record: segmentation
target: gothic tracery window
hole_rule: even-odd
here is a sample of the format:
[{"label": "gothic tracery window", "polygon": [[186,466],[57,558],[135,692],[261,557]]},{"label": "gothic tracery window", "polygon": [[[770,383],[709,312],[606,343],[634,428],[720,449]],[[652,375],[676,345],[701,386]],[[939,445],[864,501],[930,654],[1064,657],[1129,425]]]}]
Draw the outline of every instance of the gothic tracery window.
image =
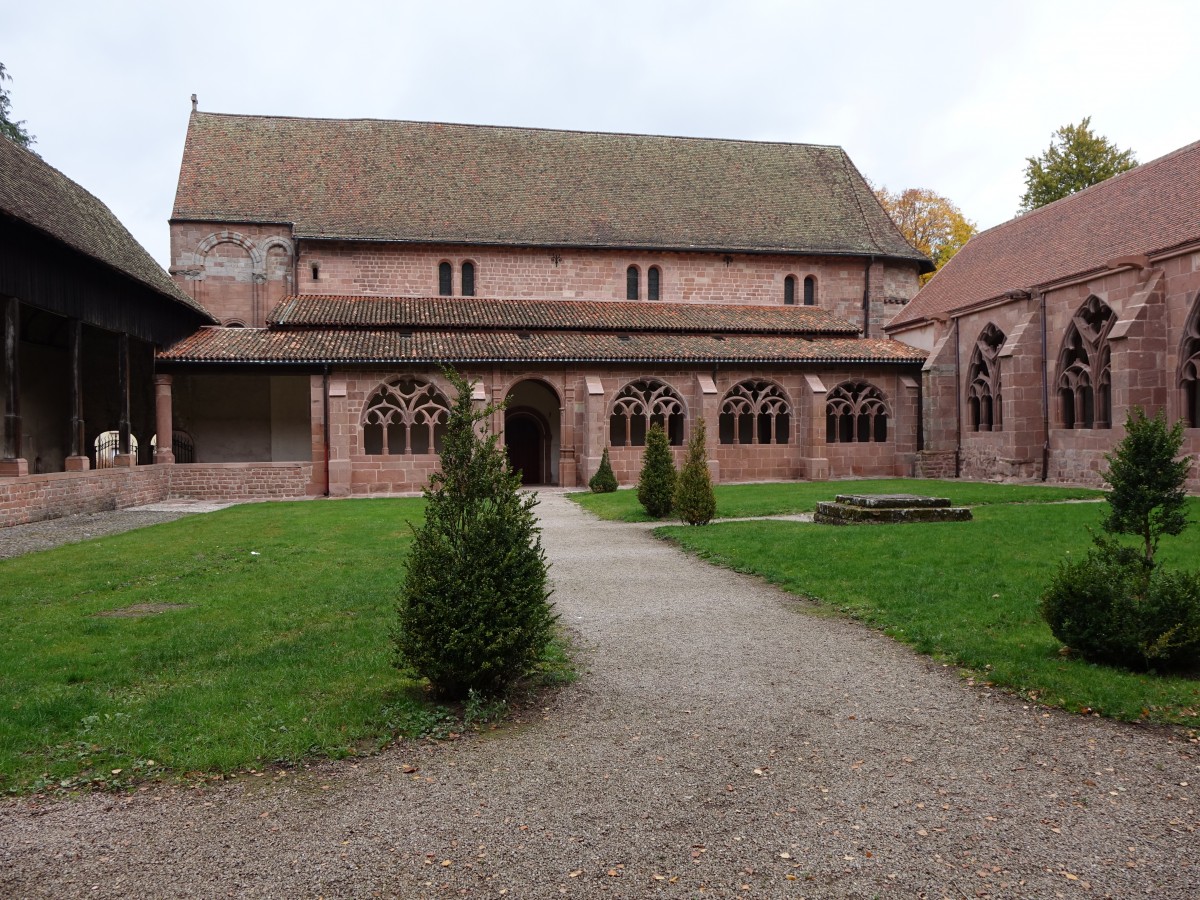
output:
[{"label": "gothic tracery window", "polygon": [[759,380],[747,380],[735,385],[726,395],[722,403],[719,424],[720,444],[789,444],[792,412],[790,405],[779,387],[771,382]]},{"label": "gothic tracery window", "polygon": [[449,414],[449,402],[434,384],[413,379],[397,378],[384,383],[372,394],[365,407],[362,419],[364,453],[371,455],[410,455],[440,452],[441,444]]},{"label": "gothic tracery window", "polygon": [[1063,427],[1076,429],[1107,428],[1111,427],[1111,359],[1108,336],[1116,320],[1113,310],[1097,297],[1091,296],[1074,316],[1063,342],[1058,361],[1058,389]]},{"label": "gothic tracery window", "polygon": [[999,354],[1005,340],[1005,334],[990,322],[979,334],[968,371],[968,407],[971,431],[1002,431],[1001,383]]},{"label": "gothic tracery window", "polygon": [[882,393],[877,387],[865,382],[846,382],[828,392],[826,404],[827,443],[882,442],[887,440],[889,415],[886,402]]},{"label": "gothic tracery window", "polygon": [[1198,295],[1186,325],[1180,351],[1179,384],[1183,394],[1183,418],[1188,428],[1200,428],[1200,295]]},{"label": "gothic tracery window", "polygon": [[677,446],[683,443],[684,406],[681,397],[672,387],[656,379],[643,379],[629,384],[619,392],[613,402],[610,417],[610,444],[615,447],[628,446],[645,446],[647,428],[653,423],[657,423],[664,428],[671,444]]}]

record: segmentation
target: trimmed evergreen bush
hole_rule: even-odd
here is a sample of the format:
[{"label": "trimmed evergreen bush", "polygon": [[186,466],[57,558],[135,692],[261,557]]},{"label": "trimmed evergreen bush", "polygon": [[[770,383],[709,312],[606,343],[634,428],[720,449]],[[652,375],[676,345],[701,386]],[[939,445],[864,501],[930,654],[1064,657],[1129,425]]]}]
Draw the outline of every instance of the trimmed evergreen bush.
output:
[{"label": "trimmed evergreen bush", "polygon": [[667,435],[660,424],[652,423],[647,431],[645,448],[637,489],[638,501],[652,518],[662,518],[671,513],[677,475]]},{"label": "trimmed evergreen bush", "polygon": [[1114,553],[1096,547],[1082,560],[1063,563],[1041,599],[1041,612],[1057,639],[1089,661],[1140,669],[1172,669],[1190,666],[1200,660],[1200,574],[1153,569],[1148,573],[1139,555]]},{"label": "trimmed evergreen bush", "polygon": [[493,697],[535,666],[549,642],[555,620],[547,583],[547,566],[534,513],[536,495],[520,491],[520,476],[514,473],[495,435],[488,434],[486,422],[498,407],[473,408],[471,386],[456,371],[444,372],[458,394],[451,409],[441,452],[441,470],[433,475],[424,493],[427,503],[424,524],[416,530],[408,561],[407,576],[398,606],[398,627],[394,637],[398,666],[427,678],[439,696],[458,700],[472,693]]},{"label": "trimmed evergreen bush", "polygon": [[602,493],[615,492],[618,488],[618,483],[610,463],[608,447],[604,447],[600,464],[596,472],[589,481],[589,488],[594,493]]},{"label": "trimmed evergreen bush", "polygon": [[690,525],[707,525],[716,513],[716,503],[707,461],[706,448],[706,430],[704,418],[700,418],[696,423],[692,436],[688,443],[685,460],[679,476],[674,496],[674,508],[680,519]]},{"label": "trimmed evergreen bush", "polygon": [[[1183,510],[1189,459],[1177,460],[1184,439],[1181,422],[1169,429],[1162,411],[1149,420],[1140,408],[1132,409],[1127,419],[1124,438],[1108,456],[1108,511],[1101,525],[1107,535],[1093,535],[1094,546],[1083,560],[1064,563],[1041,598],[1041,612],[1056,638],[1088,660],[1142,669],[1183,667],[1200,662],[1200,573],[1166,572],[1154,560],[1161,536],[1180,534],[1188,523]],[[1120,543],[1119,534],[1137,537],[1138,547]]]}]

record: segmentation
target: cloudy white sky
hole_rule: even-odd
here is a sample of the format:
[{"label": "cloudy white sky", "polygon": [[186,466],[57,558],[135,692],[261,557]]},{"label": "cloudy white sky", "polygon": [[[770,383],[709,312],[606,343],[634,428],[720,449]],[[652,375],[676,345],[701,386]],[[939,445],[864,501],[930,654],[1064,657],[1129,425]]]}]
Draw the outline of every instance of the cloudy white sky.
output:
[{"label": "cloudy white sky", "polygon": [[1045,150],[1055,129],[1090,115],[1094,128],[1145,162],[1200,138],[1199,4],[1188,0],[1010,0],[910,3],[849,0],[609,0],[587,3],[464,0],[261,4],[209,2],[6,2],[0,3],[0,60],[8,70],[12,112],[38,138],[35,148],[46,160],[104,200],[160,262],[167,265],[169,219],[192,92],[206,111],[320,117],[368,117],[835,144],[844,147],[865,175],[888,188],[927,187],[948,197],[982,228],[1012,217],[1023,189],[1024,160]]}]

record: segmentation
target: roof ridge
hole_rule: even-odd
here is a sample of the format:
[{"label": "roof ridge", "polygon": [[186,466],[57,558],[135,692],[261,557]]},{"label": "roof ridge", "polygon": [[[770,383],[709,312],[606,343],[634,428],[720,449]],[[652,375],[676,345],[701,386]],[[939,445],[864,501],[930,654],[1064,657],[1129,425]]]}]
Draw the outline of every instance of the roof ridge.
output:
[{"label": "roof ridge", "polygon": [[226,113],[195,110],[190,115],[267,121],[280,120],[303,122],[350,123],[371,123],[436,126],[477,130],[508,131],[619,137],[650,138],[670,140],[740,144],[804,147],[845,151],[840,145],[798,141],[748,139],[627,131],[599,131],[582,129],[535,126],[488,124],[411,119],[396,119],[377,117],[348,117],[298,116],[245,113]]}]

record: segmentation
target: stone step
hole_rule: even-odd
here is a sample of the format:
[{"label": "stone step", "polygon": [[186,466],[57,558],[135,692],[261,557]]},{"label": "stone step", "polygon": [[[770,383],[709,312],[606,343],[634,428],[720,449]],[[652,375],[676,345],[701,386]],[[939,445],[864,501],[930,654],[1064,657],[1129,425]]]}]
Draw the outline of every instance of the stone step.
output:
[{"label": "stone step", "polygon": [[835,496],[835,502],[858,507],[875,508],[926,508],[951,507],[951,501],[946,498],[907,494],[840,494]]}]

